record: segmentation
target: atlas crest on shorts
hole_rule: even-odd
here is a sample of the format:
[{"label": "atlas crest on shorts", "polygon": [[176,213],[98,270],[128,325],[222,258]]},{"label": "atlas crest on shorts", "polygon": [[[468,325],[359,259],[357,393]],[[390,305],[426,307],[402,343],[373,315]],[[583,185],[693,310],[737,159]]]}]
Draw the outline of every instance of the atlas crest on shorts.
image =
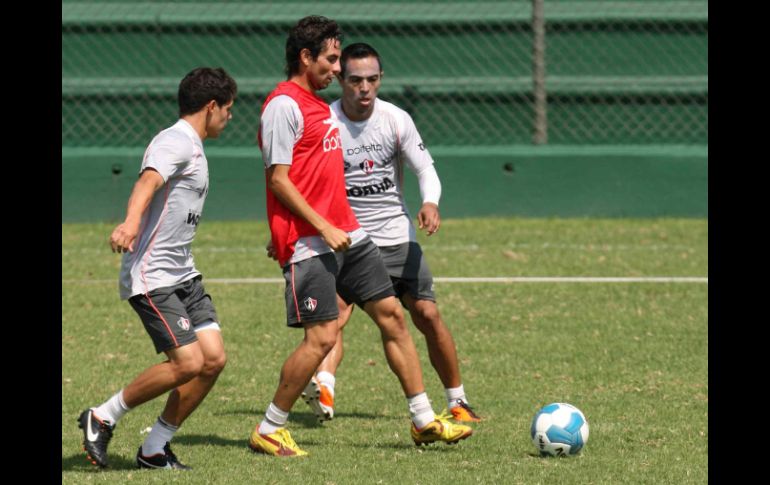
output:
[{"label": "atlas crest on shorts", "polygon": [[308,311],[314,311],[317,306],[317,300],[311,297],[307,297],[303,302],[303,303],[305,307]]},{"label": "atlas crest on shorts", "polygon": [[179,327],[184,330],[189,330],[190,326],[190,320],[183,317],[180,317],[178,321],[176,322]]}]

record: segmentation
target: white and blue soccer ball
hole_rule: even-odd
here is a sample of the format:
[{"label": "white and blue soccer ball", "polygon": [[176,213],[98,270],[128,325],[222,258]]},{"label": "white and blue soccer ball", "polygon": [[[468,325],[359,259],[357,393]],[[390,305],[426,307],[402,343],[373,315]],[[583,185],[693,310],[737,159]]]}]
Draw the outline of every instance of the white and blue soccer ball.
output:
[{"label": "white and blue soccer ball", "polygon": [[551,403],[540,409],[533,418],[531,426],[531,437],[533,442],[542,456],[569,456],[578,454],[587,442],[589,435],[589,425],[583,413],[573,405],[565,403]]}]

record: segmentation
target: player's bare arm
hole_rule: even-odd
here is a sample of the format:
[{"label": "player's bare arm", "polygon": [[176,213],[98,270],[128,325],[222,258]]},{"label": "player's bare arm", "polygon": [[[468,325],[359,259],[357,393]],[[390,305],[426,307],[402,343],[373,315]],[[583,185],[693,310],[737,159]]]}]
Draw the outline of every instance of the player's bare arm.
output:
[{"label": "player's bare arm", "polygon": [[440,226],[441,220],[438,205],[431,202],[424,202],[417,216],[418,225],[420,229],[425,229],[428,236],[429,236],[437,232]]},{"label": "player's bare arm", "polygon": [[288,175],[290,165],[273,165],[268,168],[268,188],[287,208],[310,224],[316,229],[327,244],[335,251],[346,251],[352,242],[347,232],[334,227],[312,208],[291,181]]},{"label": "player's bare arm", "polygon": [[114,229],[110,237],[110,244],[113,252],[122,253],[129,251],[133,253],[134,247],[134,243],[140,228],[141,218],[148,206],[155,192],[164,185],[164,181],[161,175],[156,171],[152,169],[145,169],[135,184],[128,202],[128,206],[125,220]]}]

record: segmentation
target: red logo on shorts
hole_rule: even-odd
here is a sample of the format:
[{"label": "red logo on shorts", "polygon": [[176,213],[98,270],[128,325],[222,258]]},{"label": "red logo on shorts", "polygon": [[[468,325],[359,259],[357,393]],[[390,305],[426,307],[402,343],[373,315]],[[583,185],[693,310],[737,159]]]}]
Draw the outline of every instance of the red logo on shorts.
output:
[{"label": "red logo on shorts", "polygon": [[190,321],[184,317],[180,317],[178,321],[176,322],[179,327],[186,331],[189,330],[190,326]]},{"label": "red logo on shorts", "polygon": [[308,311],[314,311],[317,306],[317,300],[311,297],[307,297],[303,302],[305,307]]}]

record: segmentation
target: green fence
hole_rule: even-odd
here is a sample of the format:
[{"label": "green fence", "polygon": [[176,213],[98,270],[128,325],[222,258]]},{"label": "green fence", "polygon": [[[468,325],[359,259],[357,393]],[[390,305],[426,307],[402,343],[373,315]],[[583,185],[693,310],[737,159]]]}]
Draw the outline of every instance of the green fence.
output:
[{"label": "green fence", "polygon": [[[537,143],[560,144],[649,144],[706,145],[708,122],[708,3],[704,1],[543,1],[542,50],[535,49],[539,23],[531,1],[400,1],[378,2],[353,0],[332,2],[154,2],[108,1],[74,2],[62,2],[62,144],[67,147],[142,146],[176,117],[175,91],[181,77],[197,65],[222,66],[238,80],[240,92],[232,125],[213,146],[253,145],[258,124],[258,108],[267,93],[283,78],[283,51],[287,29],[305,14],[322,14],[337,20],[345,31],[345,42],[367,41],[381,51],[385,72],[381,95],[410,111],[429,146],[499,146]],[[336,85],[321,93],[331,100],[340,93]],[[545,136],[535,137],[537,129],[545,130]]]},{"label": "green fence", "polygon": [[[344,43],[367,41],[381,52],[385,74],[380,95],[409,111],[436,160],[444,188],[441,213],[446,217],[485,215],[634,217],[639,216],[708,216],[708,5],[707,1],[623,0],[388,1],[354,0],[328,2],[62,1],[62,221],[121,220],[144,148],[154,135],[177,119],[175,92],[182,76],[198,65],[223,66],[240,84],[232,122],[219,140],[207,140],[207,154],[212,165],[211,192],[204,217],[218,219],[264,218],[264,181],[255,137],[263,98],[283,77],[286,31],[301,17],[318,13],[338,20],[345,33]],[[416,205],[414,181],[407,179],[407,199],[412,208]],[[320,93],[330,101],[341,94],[336,83]]]}]

